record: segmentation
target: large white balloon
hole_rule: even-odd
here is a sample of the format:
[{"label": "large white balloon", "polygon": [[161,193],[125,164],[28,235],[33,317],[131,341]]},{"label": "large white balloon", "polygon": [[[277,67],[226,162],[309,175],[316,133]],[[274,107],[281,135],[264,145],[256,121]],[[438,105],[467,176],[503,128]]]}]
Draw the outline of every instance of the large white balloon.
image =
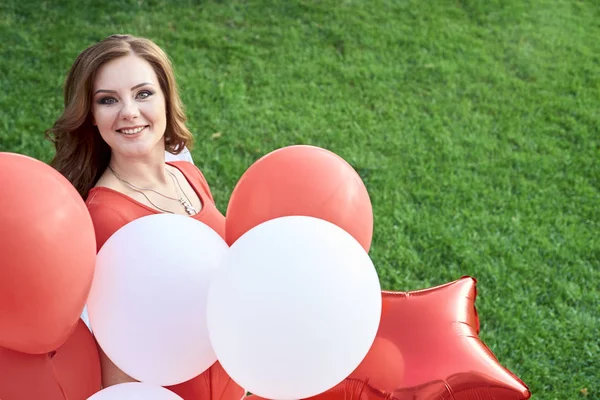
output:
[{"label": "large white balloon", "polygon": [[213,229],[194,219],[178,215],[161,214],[144,217],[127,224],[110,237],[98,253],[96,270],[87,306],[92,329],[99,344],[110,359],[123,371],[137,380],[161,386],[174,385],[196,377],[216,361],[216,356],[209,341],[206,318],[206,303],[209,283],[228,249],[227,244]]},{"label": "large white balloon", "polygon": [[136,382],[131,383],[125,383],[111,386],[100,391],[91,396],[86,400],[183,400],[180,396],[162,387]]},{"label": "large white balloon", "polygon": [[208,328],[213,347],[224,369],[240,385],[256,395],[272,399],[299,399],[316,395],[333,387],[349,375],[365,357],[376,336],[381,314],[381,289],[376,271],[369,256],[358,242],[344,230],[326,221],[311,217],[294,216],[275,219],[264,223],[250,230],[233,244],[210,285],[207,304]]}]

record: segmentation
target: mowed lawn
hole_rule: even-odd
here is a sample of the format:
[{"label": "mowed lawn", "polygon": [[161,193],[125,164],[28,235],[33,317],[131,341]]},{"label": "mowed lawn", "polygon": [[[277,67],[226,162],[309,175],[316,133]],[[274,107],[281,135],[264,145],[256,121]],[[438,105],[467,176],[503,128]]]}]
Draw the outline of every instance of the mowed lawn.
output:
[{"label": "mowed lawn", "polygon": [[470,275],[478,279],[478,306],[482,327],[481,337],[503,364],[529,384],[535,399],[600,399],[600,7],[596,1],[531,0],[265,1],[45,1],[3,0],[0,5],[0,151],[23,153],[49,162],[53,149],[43,136],[62,110],[62,82],[77,53],[110,33],[132,33],[154,39],[173,59],[182,95],[197,142],[192,155],[210,183],[220,209],[225,212],[231,191],[241,175],[256,159],[274,149],[293,144],[311,144],[327,148],[350,162],[363,178],[372,199],[375,222],[372,255],[384,289],[405,291],[429,287]]}]

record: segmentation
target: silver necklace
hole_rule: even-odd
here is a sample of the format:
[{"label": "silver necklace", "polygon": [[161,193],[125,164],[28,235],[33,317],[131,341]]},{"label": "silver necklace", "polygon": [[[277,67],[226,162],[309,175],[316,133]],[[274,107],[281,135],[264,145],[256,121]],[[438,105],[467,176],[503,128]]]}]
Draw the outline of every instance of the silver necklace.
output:
[{"label": "silver necklace", "polygon": [[170,197],[151,188],[141,188],[125,180],[118,175],[110,165],[108,165],[109,170],[115,175],[115,177],[125,184],[133,190],[143,195],[149,203],[153,205],[157,209],[161,211],[173,214],[173,212],[159,207],[153,202],[149,198],[144,191],[151,191],[165,198],[179,202],[184,208],[187,214],[191,216],[197,213],[197,210],[192,206],[191,202],[181,187],[177,178],[172,172],[167,169],[165,169],[170,176],[179,197],[178,198]]},{"label": "silver necklace", "polygon": [[176,189],[178,193],[179,198],[178,200],[182,205],[188,214],[189,215],[193,215],[197,213],[197,211],[192,205],[190,200],[185,193],[178,180],[176,176],[170,171],[166,169],[167,173],[170,175]]}]

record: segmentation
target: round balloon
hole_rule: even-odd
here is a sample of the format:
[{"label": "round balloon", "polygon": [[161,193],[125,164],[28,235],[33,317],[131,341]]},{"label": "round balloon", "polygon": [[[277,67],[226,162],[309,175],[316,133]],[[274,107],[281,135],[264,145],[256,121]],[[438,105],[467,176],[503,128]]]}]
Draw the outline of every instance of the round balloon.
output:
[{"label": "round balloon", "polygon": [[137,382],[131,382],[114,385],[104,389],[91,396],[86,400],[121,400],[125,399],[130,400],[183,400],[180,396],[170,391],[159,386],[155,386],[148,384]]},{"label": "round balloon", "polygon": [[4,348],[0,348],[0,400],[44,400],[85,399],[101,389],[101,376],[100,363],[96,343],[84,323],[80,321],[76,328],[64,344],[55,351],[45,354],[27,354]]},{"label": "round balloon", "polygon": [[203,223],[191,218],[178,215],[160,214],[139,218],[122,227],[109,238],[98,254],[96,271],[87,306],[92,329],[99,344],[108,357],[123,371],[137,380],[161,386],[174,385],[196,377],[216,362],[216,357],[209,340],[206,322],[206,301],[209,282],[229,247],[218,233]]},{"label": "round balloon", "polygon": [[363,360],[374,340],[379,324],[382,301],[378,276],[370,258],[360,244],[344,230],[326,221],[312,217],[290,216],[275,219],[261,224],[244,234],[230,249],[209,288],[207,317],[210,338],[219,360],[232,379],[252,393],[271,399],[299,399],[315,395],[333,387],[349,375]]},{"label": "round balloon", "polygon": [[76,326],[88,295],[94,272],[96,249],[94,228],[85,203],[76,190],[59,172],[42,162],[26,156],[10,153],[0,153],[0,346],[24,353],[43,354],[56,349],[65,342]]},{"label": "round balloon", "polygon": [[370,248],[373,229],[373,216],[371,204],[367,190],[359,175],[345,160],[330,151],[314,146],[299,145],[282,148],[268,154],[257,161],[243,174],[233,191],[228,206],[226,216],[226,240],[229,245],[233,244],[241,235],[261,223],[278,217],[289,216],[310,216],[326,220],[342,228],[352,235],[368,253]]}]

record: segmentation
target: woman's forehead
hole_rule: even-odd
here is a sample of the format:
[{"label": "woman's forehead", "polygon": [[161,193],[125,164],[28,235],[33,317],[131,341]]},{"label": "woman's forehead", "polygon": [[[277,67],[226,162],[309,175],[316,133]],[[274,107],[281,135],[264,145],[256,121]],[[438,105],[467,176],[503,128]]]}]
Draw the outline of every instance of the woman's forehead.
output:
[{"label": "woman's forehead", "polygon": [[109,61],[100,67],[96,75],[94,83],[94,90],[104,89],[105,90],[129,90],[142,83],[149,83],[153,85],[158,85],[159,83],[155,72],[151,65],[144,59],[135,55],[129,55]]}]

